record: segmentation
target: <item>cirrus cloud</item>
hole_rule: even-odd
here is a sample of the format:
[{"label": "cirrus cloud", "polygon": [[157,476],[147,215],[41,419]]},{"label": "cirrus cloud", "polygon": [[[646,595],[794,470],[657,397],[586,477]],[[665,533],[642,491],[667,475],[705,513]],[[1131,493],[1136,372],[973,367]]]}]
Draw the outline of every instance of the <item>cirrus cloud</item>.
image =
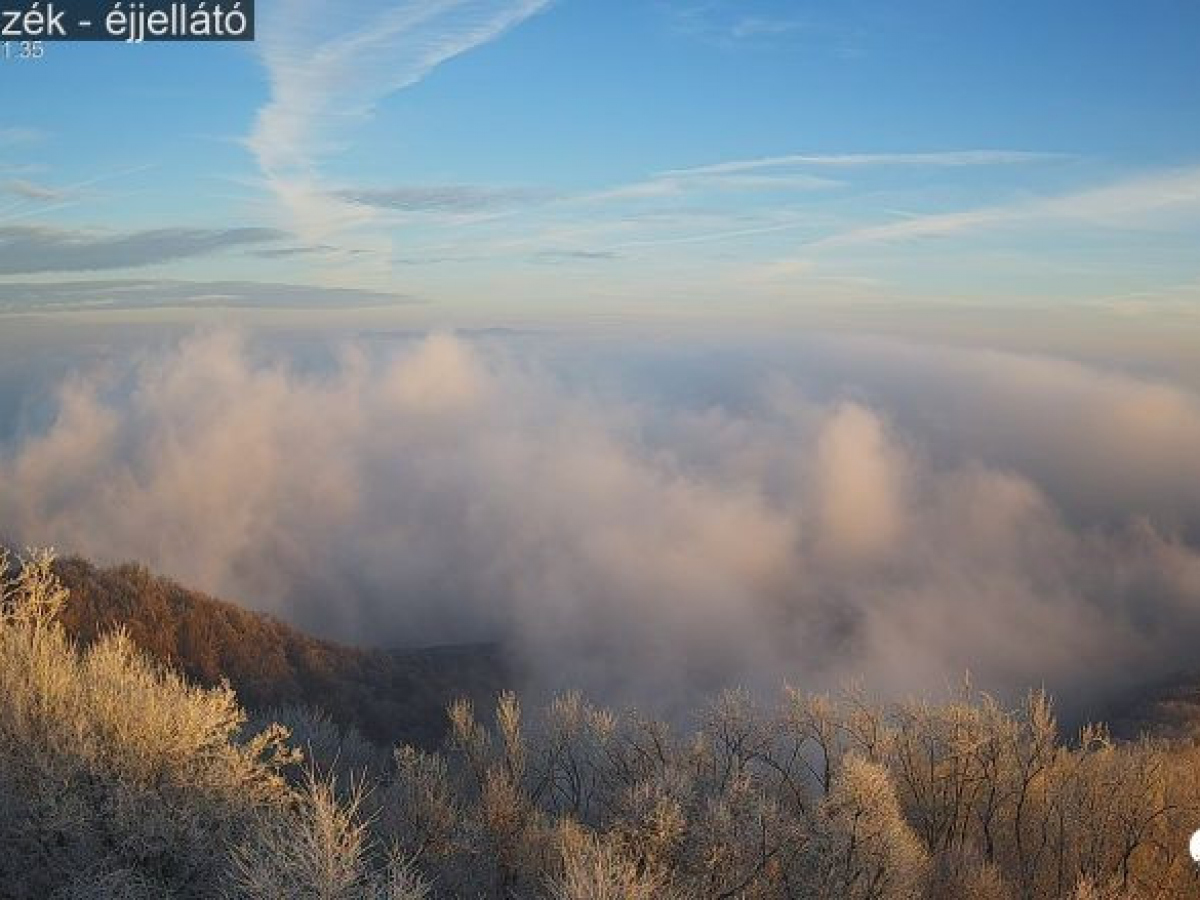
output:
[{"label": "cirrus cloud", "polygon": [[123,233],[109,233],[69,230],[40,226],[0,226],[0,275],[94,271],[133,268],[214,254],[228,250],[269,244],[288,239],[285,232],[270,228],[248,227],[217,229],[195,228],[165,228]]}]

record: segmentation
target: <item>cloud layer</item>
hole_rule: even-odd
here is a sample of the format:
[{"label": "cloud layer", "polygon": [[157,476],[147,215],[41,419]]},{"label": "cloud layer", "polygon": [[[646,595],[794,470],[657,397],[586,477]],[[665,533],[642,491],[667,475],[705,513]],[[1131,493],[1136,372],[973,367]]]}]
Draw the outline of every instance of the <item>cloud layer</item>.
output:
[{"label": "cloud layer", "polygon": [[[408,304],[417,301],[399,294],[344,288],[244,281],[222,281],[202,282],[159,279],[115,279],[5,283],[0,291],[0,313],[55,312],[106,309],[247,309],[251,308],[298,309],[324,308],[335,305],[347,309]],[[305,248],[284,248],[291,256],[310,252]]]},{"label": "cloud layer", "polygon": [[275,243],[286,239],[288,234],[274,229],[249,227],[220,229],[185,228],[166,228],[124,233],[99,233],[58,229],[41,226],[0,226],[0,275],[93,271],[132,268],[209,255],[227,250]]},{"label": "cloud layer", "polygon": [[579,685],[657,704],[721,684],[830,686],[853,676],[891,692],[940,690],[969,669],[984,687],[1008,691],[1044,683],[1079,703],[1189,663],[1200,631],[1200,469],[1200,404],[1179,388],[1052,360],[883,346],[813,351],[822,375],[762,371],[722,402],[649,399],[649,392],[588,392],[496,345],[434,335],[383,355],[349,345],[332,365],[301,368],[219,333],[190,338],[177,347],[62,386],[54,423],[0,450],[0,526],[14,538],[111,559],[137,558],[195,585],[343,637],[392,644],[500,638],[515,649],[544,687]]}]

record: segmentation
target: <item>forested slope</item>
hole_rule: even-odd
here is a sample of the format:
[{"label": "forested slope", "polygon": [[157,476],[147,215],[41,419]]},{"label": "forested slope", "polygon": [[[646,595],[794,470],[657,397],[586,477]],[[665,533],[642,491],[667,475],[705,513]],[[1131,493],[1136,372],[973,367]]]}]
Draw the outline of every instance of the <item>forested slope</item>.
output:
[{"label": "forested slope", "polygon": [[206,635],[207,665],[240,660],[248,640],[263,639],[265,663],[240,662],[248,684],[276,672],[289,690],[367,690],[371,656],[300,638],[284,627],[209,599],[193,605],[188,592],[133,566],[101,573],[75,560],[58,567],[80,590],[70,598],[43,554],[14,565],[0,585],[0,897],[4,900],[201,900],[297,900],[783,900],[1186,900],[1200,895],[1200,874],[1188,855],[1188,838],[1200,822],[1200,748],[1191,740],[1113,741],[1102,726],[1064,734],[1045,695],[1036,691],[1011,708],[971,691],[936,702],[879,702],[858,691],[830,697],[789,690],[772,700],[730,690],[697,707],[688,728],[594,705],[579,695],[562,695],[543,709],[525,709],[511,693],[486,709],[461,700],[450,705],[450,732],[438,752],[358,744],[354,754],[312,743],[312,722],[297,716],[304,734],[249,715],[232,689],[199,687],[107,626],[120,621],[142,629],[165,660]]},{"label": "forested slope", "polygon": [[423,745],[435,744],[446,729],[446,708],[452,700],[465,695],[487,706],[501,689],[512,687],[498,648],[486,645],[394,650],[357,648],[313,638],[271,617],[250,611],[184,587],[133,563],[102,569],[76,556],[56,561],[55,569],[72,598],[60,617],[68,633],[87,645],[118,627],[124,628],[135,645],[156,659],[169,664],[197,683],[213,687],[226,677],[244,705],[257,711],[297,703],[321,709],[337,722],[357,726],[366,736],[386,744],[402,740]]}]

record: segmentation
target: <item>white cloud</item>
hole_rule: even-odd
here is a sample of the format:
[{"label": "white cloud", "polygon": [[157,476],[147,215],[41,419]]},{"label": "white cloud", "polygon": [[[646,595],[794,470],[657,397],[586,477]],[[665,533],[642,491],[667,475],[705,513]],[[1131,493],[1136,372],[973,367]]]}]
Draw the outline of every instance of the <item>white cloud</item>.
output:
[{"label": "white cloud", "polygon": [[714,176],[787,168],[826,167],[863,167],[906,166],[943,167],[989,166],[1023,164],[1064,159],[1063,155],[1043,152],[999,150],[949,151],[896,153],[794,154],[742,160],[732,160],[701,166],[670,170],[662,173],[664,177],[679,176],[693,177]]},{"label": "white cloud", "polygon": [[367,208],[337,196],[324,185],[320,162],[334,149],[344,145],[348,133],[388,95],[419,82],[442,63],[494,39],[548,6],[551,0],[451,0],[337,3],[332,0],[279,0],[260,11],[258,49],[268,74],[271,98],[259,112],[248,143],[271,190],[289,216],[289,224],[311,240],[323,240],[333,233],[372,221]]},{"label": "white cloud", "polygon": [[1200,211],[1200,167],[1184,168],[1135,176],[1107,185],[1063,194],[956,212],[912,216],[896,222],[854,229],[817,242],[813,248],[896,242],[931,237],[941,237],[989,228],[1053,221],[1057,220],[1084,226],[1121,228],[1142,226],[1163,217],[1178,213],[1194,214]]},{"label": "white cloud", "polygon": [[875,414],[860,405],[846,405],[836,410],[825,425],[816,444],[814,477],[822,553],[834,560],[860,565],[878,557],[893,548],[904,526],[904,502],[905,460]]},{"label": "white cloud", "polygon": [[714,192],[741,192],[770,191],[781,193],[803,191],[826,190],[843,186],[843,182],[802,173],[759,175],[728,173],[709,173],[701,171],[678,170],[657,175],[648,179],[568,198],[566,202],[581,203],[651,200]]},{"label": "white cloud", "polygon": [[[877,345],[843,348],[813,363],[825,375],[779,378],[740,402],[700,405],[584,393],[500,347],[438,335],[373,359],[362,346],[343,349],[338,366],[298,369],[225,335],[209,335],[113,369],[111,380],[74,378],[63,388],[54,424],[0,449],[0,527],[21,543],[48,543],[110,559],[135,557],[208,590],[338,633],[384,644],[499,637],[520,651],[546,686],[579,684],[662,703],[688,689],[737,680],[776,688],[782,678],[818,688],[858,674],[883,691],[937,690],[970,668],[980,685],[1003,691],[1044,683],[1073,700],[1190,662],[1200,631],[1200,552],[1183,537],[1200,521],[1200,402],[1176,387],[1049,360]],[[656,365],[654,385],[690,373]],[[828,392],[820,380],[866,386]]]}]

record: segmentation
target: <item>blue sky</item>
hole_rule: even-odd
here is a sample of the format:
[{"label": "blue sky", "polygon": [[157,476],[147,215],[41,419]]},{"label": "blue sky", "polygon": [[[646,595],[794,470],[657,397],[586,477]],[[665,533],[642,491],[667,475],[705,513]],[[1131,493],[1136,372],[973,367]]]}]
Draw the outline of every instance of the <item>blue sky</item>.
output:
[{"label": "blue sky", "polygon": [[140,46],[52,45],[39,62],[4,62],[0,167],[0,311],[168,309],[184,318],[203,308],[269,308],[354,316],[365,308],[434,323],[591,317],[855,321],[883,328],[959,310],[978,315],[982,334],[1008,313],[1011,328],[1029,308],[1076,316],[1082,326],[1123,330],[1131,320],[1195,324],[1200,285],[1200,6],[1192,2],[852,2],[445,0],[338,3],[333,0],[259,0],[259,40],[253,45]]}]

